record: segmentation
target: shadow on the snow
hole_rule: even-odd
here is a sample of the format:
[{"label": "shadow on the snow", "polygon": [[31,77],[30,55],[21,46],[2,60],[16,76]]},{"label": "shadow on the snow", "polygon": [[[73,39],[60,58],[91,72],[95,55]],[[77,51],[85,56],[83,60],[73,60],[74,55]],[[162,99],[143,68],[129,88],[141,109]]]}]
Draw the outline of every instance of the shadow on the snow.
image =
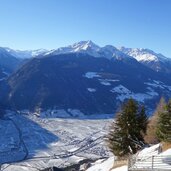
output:
[{"label": "shadow on the snow", "polygon": [[8,115],[3,118],[1,118],[0,122],[1,127],[0,132],[1,136],[0,141],[1,141],[0,148],[0,163],[8,163],[16,161],[21,161],[30,158],[34,157],[36,155],[43,156],[42,151],[46,153],[47,150],[48,152],[49,146],[50,144],[58,141],[58,137],[51,132],[47,129],[42,127],[40,121],[40,124],[37,123],[30,119],[26,116],[18,114],[14,114],[9,116]]}]

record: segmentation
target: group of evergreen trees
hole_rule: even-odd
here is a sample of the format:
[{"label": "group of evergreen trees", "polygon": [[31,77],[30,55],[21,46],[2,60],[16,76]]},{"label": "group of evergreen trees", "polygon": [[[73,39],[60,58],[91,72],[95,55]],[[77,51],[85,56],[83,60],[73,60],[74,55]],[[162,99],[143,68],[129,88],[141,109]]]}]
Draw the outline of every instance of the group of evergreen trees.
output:
[{"label": "group of evergreen trees", "polygon": [[138,150],[142,149],[147,143],[156,143],[160,141],[169,142],[171,142],[171,100],[167,103],[165,103],[163,99],[161,100],[157,109],[153,117],[149,120],[146,114],[144,106],[143,106],[139,104],[134,100],[133,99],[129,99],[126,103],[125,102],[118,113],[117,113],[113,123],[112,123],[110,131],[107,137],[107,140],[108,146],[115,156],[121,157],[125,157],[131,154],[135,154]]},{"label": "group of evergreen trees", "polygon": [[171,143],[171,100],[166,103],[164,99],[162,98],[159,103],[157,108],[152,117],[149,119],[149,123],[147,128],[147,132],[145,138],[145,139],[147,143],[153,144],[163,141],[161,142]]}]

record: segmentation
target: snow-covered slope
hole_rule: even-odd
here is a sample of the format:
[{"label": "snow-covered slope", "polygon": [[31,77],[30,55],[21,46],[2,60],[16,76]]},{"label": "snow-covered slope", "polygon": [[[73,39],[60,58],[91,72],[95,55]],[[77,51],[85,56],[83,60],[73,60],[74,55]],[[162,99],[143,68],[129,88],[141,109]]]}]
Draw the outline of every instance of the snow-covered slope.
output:
[{"label": "snow-covered slope", "polygon": [[112,168],[114,161],[114,157],[111,157],[107,159],[108,160],[102,159],[98,160],[94,163],[92,167],[88,168],[87,171],[108,171]]},{"label": "snow-covered slope", "polygon": [[112,169],[114,164],[114,157],[111,157],[107,159],[102,159],[98,160],[94,163],[93,163],[91,167],[86,170],[87,171],[127,171],[127,167],[126,165],[124,166],[118,167],[114,169]]},{"label": "snow-covered slope", "polygon": [[134,161],[135,159],[135,164],[134,164],[130,167],[134,168],[143,169],[145,170],[149,168],[158,170],[162,169],[167,170],[171,170],[171,149],[166,150],[168,151],[161,152],[161,145],[159,144],[152,146],[148,148],[146,148],[140,152],[140,153],[136,155]]},{"label": "snow-covered slope", "polygon": [[[134,169],[145,170],[149,170],[153,167],[152,171],[153,170],[157,170],[164,169],[170,171],[171,169],[171,149],[169,149],[159,154],[160,144],[156,144],[156,145],[149,147],[146,148],[136,154],[135,158],[135,162],[133,166]],[[128,169],[127,165],[112,169],[112,166],[113,168],[115,162],[113,157],[111,157],[107,159],[101,159],[96,161],[91,167],[86,170],[89,171],[127,171]],[[153,165],[152,163],[153,161]]]}]

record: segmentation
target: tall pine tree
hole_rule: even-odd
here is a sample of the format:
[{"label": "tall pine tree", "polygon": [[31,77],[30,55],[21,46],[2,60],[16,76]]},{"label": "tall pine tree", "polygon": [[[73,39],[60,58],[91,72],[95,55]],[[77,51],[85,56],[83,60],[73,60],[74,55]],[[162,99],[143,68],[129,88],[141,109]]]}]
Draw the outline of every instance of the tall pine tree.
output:
[{"label": "tall pine tree", "polygon": [[109,148],[113,153],[116,156],[120,157],[124,157],[130,154],[134,154],[140,149],[144,146],[144,140],[143,136],[146,132],[147,121],[147,117],[145,113],[145,108],[139,105],[135,100],[131,99],[129,99],[122,107],[120,112],[116,115],[115,119],[112,125],[109,133],[107,137],[107,140]]}]

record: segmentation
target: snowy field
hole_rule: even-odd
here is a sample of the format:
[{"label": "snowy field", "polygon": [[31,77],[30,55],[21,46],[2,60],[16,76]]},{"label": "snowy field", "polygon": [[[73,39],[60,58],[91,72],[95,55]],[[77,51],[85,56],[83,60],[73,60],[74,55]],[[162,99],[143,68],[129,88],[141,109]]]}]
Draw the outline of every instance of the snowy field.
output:
[{"label": "snowy field", "polygon": [[156,144],[148,148],[146,148],[135,155],[135,163],[132,167],[132,168],[143,169],[147,169],[151,168],[158,170],[162,169],[165,170],[171,170],[171,149],[169,149],[163,152],[160,152],[160,144]]},{"label": "snowy field", "polygon": [[[76,119],[67,118],[69,119],[57,118],[43,118],[32,115],[21,115],[9,112],[9,113],[5,118],[0,120],[0,162],[3,163],[2,168],[5,171],[26,170],[33,171],[41,168],[45,168],[51,166],[63,167],[74,163],[78,163],[79,161],[87,158],[95,160],[100,158],[109,157],[110,155],[105,143],[104,137],[108,131],[111,119],[96,118],[96,119]],[[9,164],[4,164],[7,162],[13,162]],[[21,161],[26,158],[28,160]]]}]

